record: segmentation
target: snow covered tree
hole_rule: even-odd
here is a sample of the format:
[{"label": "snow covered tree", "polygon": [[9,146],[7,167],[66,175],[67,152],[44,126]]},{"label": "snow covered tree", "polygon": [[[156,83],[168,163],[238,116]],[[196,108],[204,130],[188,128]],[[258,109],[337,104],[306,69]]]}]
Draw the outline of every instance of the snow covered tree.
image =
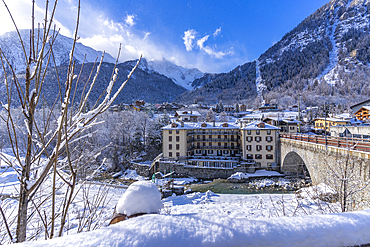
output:
[{"label": "snow covered tree", "polygon": [[369,204],[368,199],[364,198],[360,202],[356,197],[364,190],[368,187],[370,183],[368,179],[367,169],[366,165],[364,165],[362,160],[360,159],[351,158],[349,154],[344,157],[338,156],[337,159],[337,164],[334,165],[326,164],[329,172],[326,183],[327,184],[334,189],[338,197],[342,212],[352,211],[356,209],[358,203],[365,203]]},{"label": "snow covered tree", "polygon": [[219,121],[222,122],[228,122],[227,113],[224,111],[220,113],[219,116]]},{"label": "snow covered tree", "polygon": [[205,118],[206,122],[211,122],[215,121],[215,114],[212,109],[209,109],[208,113],[207,111],[206,120]]},{"label": "snow covered tree", "polygon": [[[1,116],[1,120],[6,124],[8,137],[12,151],[16,161],[11,161],[1,154],[3,159],[7,161],[8,165],[18,172],[20,185],[19,192],[19,204],[16,227],[15,238],[9,233],[11,240],[18,242],[23,242],[27,240],[27,227],[30,218],[38,215],[44,222],[44,216],[38,210],[34,200],[35,196],[44,186],[45,181],[50,180],[52,194],[47,198],[51,200],[51,213],[46,220],[45,229],[45,238],[52,238],[56,235],[61,236],[66,222],[67,213],[75,194],[77,171],[86,163],[81,163],[85,140],[90,135],[89,130],[94,126],[101,123],[97,121],[97,117],[108,109],[127,83],[139,62],[135,66],[129,75],[127,80],[121,84],[116,92],[112,90],[118,76],[118,70],[114,69],[108,86],[103,97],[94,104],[87,105],[91,91],[96,81],[104,56],[104,54],[96,68],[95,76],[81,96],[81,100],[75,107],[74,97],[76,92],[74,89],[80,81],[75,70],[74,50],[76,45],[80,12],[80,1],[78,4],[76,26],[67,69],[67,81],[58,81],[60,87],[58,96],[42,124],[36,117],[36,111],[43,97],[43,86],[48,83],[45,79],[45,75],[49,72],[49,68],[55,63],[53,53],[53,44],[58,34],[54,27],[54,17],[56,10],[57,0],[49,11],[49,1],[46,1],[45,16],[42,30],[35,28],[34,17],[35,1],[32,2],[32,27],[30,31],[29,42],[30,51],[26,49],[24,41],[4,0],[4,5],[13,21],[23,50],[24,62],[26,69],[24,75],[20,76],[2,51],[0,49],[0,57],[4,75],[5,89],[9,99],[1,104],[5,110]],[[68,188],[64,201],[58,210],[55,199],[59,184],[61,180]],[[23,123],[17,123],[18,119],[13,107],[15,100],[21,104]],[[60,219],[59,232],[56,233],[56,219]],[[12,87],[16,87],[17,95],[11,95]],[[28,213],[32,203],[33,211]],[[61,172],[61,169],[68,170],[68,172]]]},{"label": "snow covered tree", "polygon": [[239,113],[239,104],[237,102],[235,105],[235,112],[238,113]]}]

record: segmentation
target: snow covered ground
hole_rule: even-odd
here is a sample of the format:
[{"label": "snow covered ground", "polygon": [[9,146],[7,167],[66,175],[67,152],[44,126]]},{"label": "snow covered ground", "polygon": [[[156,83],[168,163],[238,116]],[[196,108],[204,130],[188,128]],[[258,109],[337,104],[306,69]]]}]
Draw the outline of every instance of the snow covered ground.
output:
[{"label": "snow covered ground", "polygon": [[167,198],[163,200],[164,207],[159,214],[144,215],[124,221],[108,227],[104,227],[95,231],[66,236],[52,240],[24,243],[19,246],[346,246],[370,243],[370,236],[368,232],[370,225],[370,210],[347,213],[336,213],[323,215],[320,208],[335,209],[337,205],[318,205],[314,201],[305,199],[299,200],[293,195],[220,195],[209,192],[205,192]]},{"label": "snow covered ground", "polygon": [[[300,194],[255,194],[251,195],[233,194],[216,194],[210,191],[203,193],[193,193],[180,196],[173,196],[162,200],[163,206],[159,214],[150,214],[129,219],[111,226],[107,226],[120,197],[125,193],[126,187],[109,187],[106,196],[107,203],[103,206],[98,206],[96,210],[101,210],[101,217],[92,222],[90,231],[76,234],[81,228],[82,215],[90,213],[86,210],[86,202],[88,198],[90,202],[98,201],[98,196],[102,194],[102,187],[98,185],[87,185],[84,191],[78,193],[67,218],[66,228],[63,237],[50,240],[42,240],[44,235],[39,235],[38,240],[19,244],[21,246],[349,246],[370,243],[370,236],[368,232],[370,225],[370,210],[347,213],[340,213],[340,205],[336,203],[329,203],[320,200],[322,193],[326,199],[334,192],[324,185],[302,189]],[[17,199],[5,198],[0,203],[8,217],[15,216],[17,211]],[[13,177],[8,175],[15,171],[9,170],[1,175],[1,185],[11,194],[15,195],[17,186],[6,186],[15,182]],[[128,171],[123,177],[142,179],[132,171]],[[184,184],[196,180],[192,178],[175,180],[179,184]],[[34,221],[31,225],[29,235],[33,234],[39,222]],[[50,186],[47,182],[39,194],[50,192]],[[64,196],[63,189],[57,193],[57,201],[61,202]],[[50,212],[50,205],[46,203],[40,207],[42,211]],[[1,235],[6,237],[6,232],[2,226]],[[145,204],[145,200],[152,201],[149,197],[139,202]],[[156,180],[158,185],[166,180]]]}]

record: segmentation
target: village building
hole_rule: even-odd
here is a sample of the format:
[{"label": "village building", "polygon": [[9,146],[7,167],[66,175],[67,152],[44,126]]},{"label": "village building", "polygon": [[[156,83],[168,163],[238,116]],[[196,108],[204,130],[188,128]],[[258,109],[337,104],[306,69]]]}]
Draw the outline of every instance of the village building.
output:
[{"label": "village building", "polygon": [[355,113],[359,110],[360,110],[361,107],[366,106],[370,106],[370,99],[364,101],[351,106],[350,105],[351,110]]},{"label": "village building", "polygon": [[239,123],[218,123],[214,122],[210,123],[175,122],[163,128],[163,153],[162,160],[167,161],[174,161],[188,165],[198,167],[233,168],[241,165],[256,168],[277,168],[277,151],[278,129],[279,128],[259,121],[248,124]]},{"label": "village building", "polygon": [[351,123],[351,121],[346,119],[332,118],[318,118],[314,119],[314,127],[316,131],[325,131],[330,132],[330,128],[333,126],[343,125],[347,125]]},{"label": "village building", "polygon": [[227,112],[234,112],[235,110],[234,106],[227,105],[225,106],[224,107],[224,111]]},{"label": "village building", "polygon": [[239,107],[239,111],[242,112],[248,111],[247,110],[247,108],[245,104],[240,104]]},{"label": "village building", "polygon": [[278,136],[279,132],[277,127],[267,124],[263,122],[256,121],[245,126],[241,128],[241,132],[243,160],[249,163],[254,163],[254,166],[259,168],[260,167],[264,168],[269,167],[277,167],[277,144]]},{"label": "village building", "polygon": [[175,115],[174,116],[176,117],[177,121],[182,122],[198,122],[198,119],[201,115],[198,111],[186,110],[182,111],[176,111]]},{"label": "village building", "polygon": [[349,126],[350,125],[344,126],[333,126],[330,128],[330,132],[331,136],[336,137],[342,137],[359,138],[363,138],[367,139],[370,138],[370,124],[361,124],[363,125]]},{"label": "village building", "polygon": [[357,120],[363,121],[370,120],[370,105],[366,106],[363,106],[355,112],[355,116]]},{"label": "village building", "polygon": [[297,134],[299,130],[299,124],[301,124],[301,122],[292,118],[286,118],[272,117],[268,117],[263,120],[263,122],[264,122],[277,127],[279,129],[280,133],[295,134]]}]

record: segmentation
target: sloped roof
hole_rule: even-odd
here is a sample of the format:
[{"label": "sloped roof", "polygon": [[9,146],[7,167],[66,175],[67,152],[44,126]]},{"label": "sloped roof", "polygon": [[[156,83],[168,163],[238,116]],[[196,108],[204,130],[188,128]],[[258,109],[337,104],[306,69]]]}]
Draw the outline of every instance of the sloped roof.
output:
[{"label": "sloped roof", "polygon": [[[176,122],[163,127],[162,129],[166,130],[173,129],[171,130],[180,129],[223,129],[227,130],[234,129],[238,129],[240,128],[239,124],[233,123],[228,122],[226,127],[225,123],[221,122],[214,122],[216,123],[210,122],[205,122],[201,123],[199,122],[195,123],[189,122],[185,122],[183,123],[183,127],[181,127],[181,123],[177,122]],[[173,125],[171,124],[175,124],[177,125],[176,127],[172,127]]]},{"label": "sloped roof", "polygon": [[369,111],[370,111],[370,105],[366,106],[362,106],[358,111],[357,110],[355,114],[360,111],[360,110],[364,108],[365,109]]},{"label": "sloped roof", "polygon": [[[241,129],[244,130],[258,130],[263,129],[278,130],[279,128],[269,124],[259,121],[255,121],[253,122],[248,124]],[[258,126],[260,124],[262,124],[260,123],[264,124],[264,127],[262,128]]]}]

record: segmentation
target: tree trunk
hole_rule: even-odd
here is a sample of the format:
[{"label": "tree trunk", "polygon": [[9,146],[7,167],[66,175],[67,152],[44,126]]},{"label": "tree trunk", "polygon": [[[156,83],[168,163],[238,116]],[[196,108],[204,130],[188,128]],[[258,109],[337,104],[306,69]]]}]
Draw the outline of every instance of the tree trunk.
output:
[{"label": "tree trunk", "polygon": [[32,143],[33,114],[34,110],[33,109],[33,104],[31,104],[27,123],[29,132],[27,139],[27,152],[24,166],[22,170],[22,177],[20,185],[20,194],[17,227],[16,233],[17,237],[17,242],[24,242],[26,239],[27,217],[28,201],[29,203],[27,183],[28,185],[30,178],[31,159]]}]

